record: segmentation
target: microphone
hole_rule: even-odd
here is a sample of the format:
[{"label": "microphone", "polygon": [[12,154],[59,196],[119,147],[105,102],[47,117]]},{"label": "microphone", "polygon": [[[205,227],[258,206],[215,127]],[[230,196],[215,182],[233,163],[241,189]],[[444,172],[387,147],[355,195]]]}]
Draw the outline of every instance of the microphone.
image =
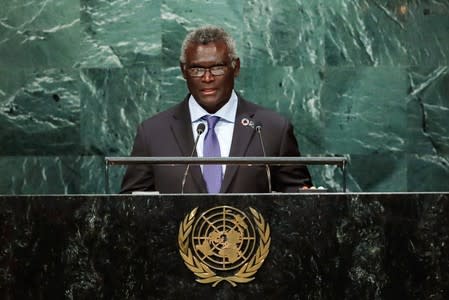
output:
[{"label": "microphone", "polygon": [[[262,123],[260,122],[256,122],[255,129],[258,134],[264,157],[266,157],[266,153],[262,136]],[[271,176],[271,172],[268,164],[265,165],[268,182],[269,193],[272,193]]]},{"label": "microphone", "polygon": [[[197,135],[197,136],[195,140],[194,146],[191,153],[190,157],[193,157],[194,153],[198,143],[200,135],[205,131],[205,125],[204,123],[199,123],[196,129]],[[186,169],[184,173],[182,181],[181,194],[185,193],[184,192],[184,188],[187,177],[188,172],[190,167],[190,164],[187,164]]]}]

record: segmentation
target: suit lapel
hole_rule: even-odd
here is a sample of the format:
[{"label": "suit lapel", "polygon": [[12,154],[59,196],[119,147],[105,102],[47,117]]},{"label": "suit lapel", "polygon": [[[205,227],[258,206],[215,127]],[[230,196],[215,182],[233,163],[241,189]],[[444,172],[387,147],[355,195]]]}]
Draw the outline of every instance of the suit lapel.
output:
[{"label": "suit lapel", "polygon": [[[254,124],[254,116],[255,114],[254,109],[251,108],[246,101],[239,97],[239,99],[234,127],[232,140],[229,157],[243,157],[246,153],[249,145],[255,133]],[[221,189],[221,192],[227,192],[229,186],[237,172],[240,166],[237,165],[227,165],[226,170]]]},{"label": "suit lapel", "polygon": [[[188,106],[188,102],[189,96],[187,96],[174,112],[173,117],[171,124],[171,130],[183,156],[190,157],[192,150],[194,146],[194,140],[192,131],[191,126],[191,120]],[[205,184],[202,175],[201,170],[199,165],[191,165],[189,171],[196,185],[199,192],[207,192]],[[194,156],[197,156],[195,149]]]}]

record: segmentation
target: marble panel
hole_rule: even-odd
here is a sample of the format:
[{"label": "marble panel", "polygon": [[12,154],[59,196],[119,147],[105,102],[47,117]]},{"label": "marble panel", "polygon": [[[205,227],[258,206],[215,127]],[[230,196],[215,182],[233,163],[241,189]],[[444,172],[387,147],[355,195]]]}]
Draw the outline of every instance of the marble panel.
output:
[{"label": "marble panel", "polygon": [[[106,194],[106,186],[105,161],[103,156],[84,156],[81,158],[80,169],[80,194]],[[118,194],[120,191],[121,181],[126,170],[126,166],[109,166],[108,176],[109,180],[109,194]]]},{"label": "marble panel", "polygon": [[377,1],[355,0],[341,0],[335,1],[327,0],[323,0],[327,29],[325,36],[326,65],[340,65],[401,65],[407,63],[407,49],[404,49],[403,43],[406,38],[406,34],[404,30],[404,16],[398,12],[400,4],[396,1]]},{"label": "marble panel", "polygon": [[266,65],[285,66],[293,66],[297,67],[324,64],[324,44],[325,20],[323,16],[321,1],[308,1],[256,0],[247,0],[244,5],[244,34],[243,43],[244,45],[243,54],[244,59],[243,64],[250,66]]},{"label": "marble panel", "polygon": [[406,73],[404,69],[393,67],[367,67],[355,68],[331,67],[324,70],[324,84],[321,96],[321,112],[324,116],[324,149],[330,152],[337,153],[365,154],[374,153],[386,153],[406,150],[407,128],[406,108],[407,86]]},{"label": "marble panel", "polygon": [[80,59],[78,65],[84,68],[118,68],[151,64],[155,58],[159,59],[161,52],[161,27],[160,10],[161,0],[136,0],[132,1],[122,0],[115,0],[111,1],[101,0],[81,0],[81,21],[82,35]]},{"label": "marble panel", "polygon": [[17,69],[13,71],[9,71],[0,68],[0,119],[0,139],[2,144],[0,148],[0,155],[39,155],[59,155],[78,154],[80,147],[80,101],[78,89],[79,79],[78,72],[68,69],[57,69],[37,70]]},{"label": "marble panel", "polygon": [[130,155],[137,127],[141,122],[155,113],[160,102],[159,91],[160,70],[159,63],[149,66],[140,66],[116,69],[81,69],[81,84],[80,91],[82,99],[81,135],[84,155],[123,156]]},{"label": "marble panel", "polygon": [[80,160],[78,156],[0,156],[0,169],[3,170],[0,174],[0,194],[74,194],[79,193],[80,169]]},{"label": "marble panel", "polygon": [[449,65],[449,40],[448,36],[449,26],[449,2],[446,0],[438,0],[426,1],[422,0],[420,1],[412,1],[405,13],[409,19],[406,24],[407,40],[406,49],[408,49],[409,64],[413,66],[445,66]]},{"label": "marble panel", "polygon": [[407,125],[409,132],[408,145],[407,150],[411,153],[415,153],[431,155],[438,155],[447,156],[449,153],[449,66],[433,67],[428,67],[422,66],[409,69],[409,93],[407,109]]},{"label": "marble panel", "polygon": [[30,1],[24,0],[8,1],[1,1],[0,20],[0,70],[13,70],[19,68],[66,68],[74,65],[79,55],[80,33],[80,21],[79,16],[80,4],[78,0],[36,0]]},{"label": "marble panel", "polygon": [[243,3],[238,0],[218,0],[214,1],[192,0],[183,1],[175,0],[164,0],[161,7],[162,39],[163,54],[162,56],[163,66],[171,68],[179,65],[179,59],[182,42],[186,34],[190,31],[200,26],[209,24],[223,27],[231,34],[236,41],[238,49],[241,48],[242,20]]},{"label": "marble panel", "polygon": [[157,112],[163,111],[179,103],[186,97],[189,92],[186,85],[186,82],[182,75],[179,65],[171,67],[164,67],[162,71],[161,79],[162,81],[160,87],[161,101],[157,108]]},{"label": "marble panel", "polygon": [[237,80],[237,90],[247,99],[278,112],[288,118],[292,123],[295,128],[295,134],[298,140],[302,154],[312,156],[323,151],[323,119],[321,103],[322,73],[320,69],[312,67],[297,68],[293,67],[276,67],[264,65],[259,65],[255,66],[242,66],[240,76]]},{"label": "marble panel", "polygon": [[[346,182],[344,182],[344,174],[342,169],[334,165],[309,165],[308,169],[311,175],[313,181],[313,185],[317,188],[321,187],[326,189],[330,192],[345,192],[345,183],[346,185],[346,192],[357,190],[355,187],[356,185],[352,174],[350,169],[346,169]],[[329,154],[323,154],[317,153],[313,156],[321,156],[325,157],[328,156],[333,157]],[[350,159],[350,155],[344,155],[349,159]]]},{"label": "marble panel", "polygon": [[347,185],[348,191],[355,192],[403,192],[408,191],[407,180],[407,176],[408,158],[406,154],[402,152],[392,152],[388,153],[368,154],[353,154],[349,155],[349,162],[347,166]]},{"label": "marble panel", "polygon": [[449,155],[440,156],[429,154],[410,154],[407,160],[407,174],[408,190],[417,192],[422,191],[449,191]]},{"label": "marble panel", "polygon": [[448,63],[449,55],[449,41],[447,37],[447,31],[449,20],[449,4],[445,1],[396,1],[384,0],[378,1],[356,0],[322,0],[327,24],[327,30],[325,38],[326,65],[369,65],[376,66],[380,65],[393,66],[428,64],[436,65]]}]

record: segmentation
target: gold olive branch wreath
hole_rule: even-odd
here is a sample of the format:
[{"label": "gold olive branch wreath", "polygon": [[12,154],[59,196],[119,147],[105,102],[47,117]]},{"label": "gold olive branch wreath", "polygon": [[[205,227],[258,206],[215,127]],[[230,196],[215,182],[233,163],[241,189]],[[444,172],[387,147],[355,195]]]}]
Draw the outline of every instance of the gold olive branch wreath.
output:
[{"label": "gold olive branch wreath", "polygon": [[213,288],[222,281],[226,281],[235,287],[239,283],[246,283],[255,279],[254,275],[262,265],[269,252],[270,242],[271,244],[270,228],[262,216],[254,209],[249,207],[255,221],[260,238],[259,246],[254,256],[237,271],[234,275],[225,277],[219,276],[206,265],[200,261],[197,257],[193,256],[191,249],[189,247],[189,237],[191,233],[193,224],[198,207],[195,207],[184,219],[179,228],[178,239],[178,243],[181,255],[187,268],[193,272],[198,277],[196,281],[203,284],[212,283]]}]

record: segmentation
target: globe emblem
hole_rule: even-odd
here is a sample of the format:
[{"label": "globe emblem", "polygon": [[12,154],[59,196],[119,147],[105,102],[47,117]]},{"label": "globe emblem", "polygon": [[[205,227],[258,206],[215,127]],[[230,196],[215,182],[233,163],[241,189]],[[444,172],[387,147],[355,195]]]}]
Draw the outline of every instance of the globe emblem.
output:
[{"label": "globe emblem", "polygon": [[193,227],[191,236],[193,248],[196,255],[203,263],[216,270],[231,270],[242,265],[253,255],[256,244],[256,237],[254,225],[244,212],[233,207],[227,206],[219,206],[205,211],[197,220]]}]

